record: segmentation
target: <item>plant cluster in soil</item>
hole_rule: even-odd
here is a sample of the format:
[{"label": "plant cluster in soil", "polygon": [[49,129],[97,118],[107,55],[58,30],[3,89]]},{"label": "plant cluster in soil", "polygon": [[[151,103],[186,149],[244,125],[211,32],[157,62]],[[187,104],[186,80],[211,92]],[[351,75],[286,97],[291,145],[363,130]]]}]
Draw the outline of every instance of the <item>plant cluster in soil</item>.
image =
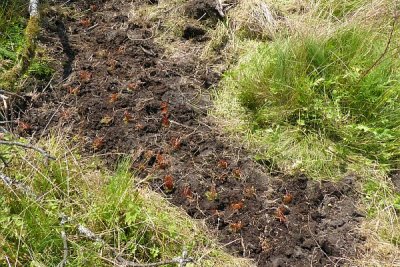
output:
[{"label": "plant cluster in soil", "polygon": [[[132,167],[140,179],[144,179],[152,188],[165,195],[173,204],[183,207],[192,218],[204,219],[229,251],[237,255],[253,258],[259,266],[341,266],[357,255],[359,246],[364,239],[356,230],[363,216],[357,209],[356,181],[352,176],[339,183],[327,182],[314,182],[300,175],[296,176],[272,175],[263,166],[252,160],[240,143],[228,139],[206,115],[212,104],[209,87],[218,82],[219,75],[209,68],[209,64],[198,59],[196,53],[189,57],[171,58],[164,55],[164,50],[152,41],[154,24],[131,22],[128,12],[134,7],[128,1],[112,0],[106,1],[71,1],[65,4],[83,16],[62,16],[53,9],[43,19],[44,29],[40,38],[41,45],[47,47],[55,61],[56,74],[50,85],[32,93],[24,105],[24,110],[15,115],[21,122],[16,129],[21,135],[39,137],[53,131],[62,131],[66,136],[78,138],[84,143],[83,152],[87,154],[98,153],[111,166],[124,156],[132,159]],[[188,1],[187,6],[188,13],[210,25],[220,18],[209,1]],[[198,45],[195,36],[208,34],[204,32],[199,33],[189,25],[182,38],[186,45]],[[133,5],[152,4],[145,1],[136,1]]]}]

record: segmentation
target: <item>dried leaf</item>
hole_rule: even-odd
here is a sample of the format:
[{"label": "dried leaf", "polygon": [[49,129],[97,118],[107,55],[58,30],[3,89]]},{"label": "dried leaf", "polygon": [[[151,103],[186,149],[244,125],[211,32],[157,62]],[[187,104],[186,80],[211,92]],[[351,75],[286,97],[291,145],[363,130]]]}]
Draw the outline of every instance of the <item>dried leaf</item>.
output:
[{"label": "dried leaf", "polygon": [[218,194],[216,188],[216,187],[217,186],[214,185],[210,186],[209,192],[208,190],[205,194],[205,195],[209,201],[214,201],[218,198]]}]

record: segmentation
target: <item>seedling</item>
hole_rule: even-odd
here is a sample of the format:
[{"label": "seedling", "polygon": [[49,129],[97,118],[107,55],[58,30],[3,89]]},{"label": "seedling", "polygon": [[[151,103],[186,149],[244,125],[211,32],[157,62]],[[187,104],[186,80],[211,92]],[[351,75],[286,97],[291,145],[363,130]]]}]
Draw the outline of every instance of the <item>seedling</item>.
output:
[{"label": "seedling", "polygon": [[166,193],[171,193],[174,189],[174,179],[172,175],[167,175],[164,177],[164,181],[163,186]]},{"label": "seedling", "polygon": [[223,168],[221,169],[226,169],[228,166],[228,162],[226,160],[220,159],[218,163],[218,167]]},{"label": "seedling", "polygon": [[244,226],[242,222],[240,221],[239,221],[235,223],[231,223],[230,225],[230,229],[232,232],[236,232],[240,231],[243,227]]},{"label": "seedling", "polygon": [[211,187],[210,185],[210,190],[205,193],[206,198],[210,201],[216,201],[214,200],[218,199],[218,194],[216,188],[215,184],[214,186],[213,184]]},{"label": "seedling", "polygon": [[81,19],[79,23],[80,23],[81,26],[87,28],[89,27],[91,23],[90,19],[86,18],[82,19]]},{"label": "seedling", "polygon": [[156,157],[156,161],[158,168],[163,169],[165,169],[168,165],[167,161],[165,159],[162,155],[163,154],[158,153]]},{"label": "seedling", "polygon": [[171,141],[171,145],[175,151],[176,150],[177,150],[181,148],[181,139],[178,137],[174,137],[176,138],[172,138]]},{"label": "seedling", "polygon": [[92,75],[89,71],[83,70],[79,72],[79,79],[83,82],[89,82],[91,79]]},{"label": "seedling", "polygon": [[108,126],[112,123],[113,119],[113,118],[107,115],[105,116],[101,119],[100,124]]},{"label": "seedling", "polygon": [[287,192],[284,196],[283,199],[283,203],[286,205],[290,204],[293,200],[293,195],[291,193]]},{"label": "seedling", "polygon": [[162,117],[162,125],[166,127],[169,127],[170,123],[169,118],[168,120],[168,116],[167,114],[163,114]]},{"label": "seedling", "polygon": [[127,111],[124,112],[124,116],[123,120],[125,124],[127,124],[132,121],[133,121],[133,117],[132,114],[131,114]]},{"label": "seedling", "polygon": [[119,94],[118,93],[115,93],[111,94],[111,95],[109,99],[109,103],[114,103],[118,100],[119,96]]},{"label": "seedling", "polygon": [[93,140],[92,147],[93,147],[95,151],[100,150],[104,147],[105,141],[104,142],[104,137],[97,137]]},{"label": "seedling", "polygon": [[232,203],[230,206],[233,211],[238,211],[244,207],[244,203],[241,201],[240,201],[236,203]]},{"label": "seedling", "polygon": [[190,185],[186,184],[188,185],[184,185],[182,192],[182,194],[185,198],[189,200],[193,200],[193,193],[191,189]]}]

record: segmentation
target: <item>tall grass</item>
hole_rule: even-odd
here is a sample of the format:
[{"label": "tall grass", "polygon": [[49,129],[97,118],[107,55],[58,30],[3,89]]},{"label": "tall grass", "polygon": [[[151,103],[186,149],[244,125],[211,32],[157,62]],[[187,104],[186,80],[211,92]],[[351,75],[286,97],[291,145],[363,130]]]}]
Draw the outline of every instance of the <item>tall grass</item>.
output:
[{"label": "tall grass", "polygon": [[360,27],[352,27],[336,31],[333,35],[323,37],[305,36],[296,36],[278,40],[271,44],[261,44],[250,59],[229,73],[225,78],[234,89],[240,104],[244,108],[254,136],[268,147],[263,156],[286,168],[292,166],[298,167],[311,176],[324,177],[343,174],[353,162],[379,164],[382,168],[391,169],[399,167],[400,152],[398,148],[400,144],[400,68],[397,48],[395,44],[399,39],[395,31],[388,45],[389,32],[384,33]]}]

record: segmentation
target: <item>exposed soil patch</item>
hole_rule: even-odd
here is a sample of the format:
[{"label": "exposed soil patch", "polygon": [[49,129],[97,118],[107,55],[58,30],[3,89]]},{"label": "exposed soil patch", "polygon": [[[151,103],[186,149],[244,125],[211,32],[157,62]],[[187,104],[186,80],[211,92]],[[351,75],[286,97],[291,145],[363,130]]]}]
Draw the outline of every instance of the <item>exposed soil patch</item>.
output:
[{"label": "exposed soil patch", "polygon": [[[215,229],[219,238],[232,252],[255,259],[259,266],[343,266],[347,258],[356,256],[356,247],[364,239],[354,231],[363,216],[355,208],[354,180],[350,178],[339,184],[312,182],[303,177],[272,176],[261,166],[247,156],[242,146],[226,139],[206,115],[211,103],[207,88],[219,80],[219,75],[211,71],[204,62],[199,61],[195,54],[190,58],[171,59],[163,56],[163,50],[152,42],[153,31],[150,25],[133,23],[129,21],[127,12],[133,7],[125,1],[116,0],[112,1],[84,1],[67,3],[74,9],[84,15],[80,18],[67,17],[62,19],[56,14],[50,14],[46,21],[46,29],[40,42],[52,49],[53,57],[64,63],[57,66],[57,75],[51,87],[30,100],[30,106],[24,114],[20,113],[21,121],[30,125],[29,129],[18,128],[27,135],[39,136],[53,129],[61,129],[71,137],[77,137],[85,141],[84,152],[103,154],[106,161],[113,165],[123,154],[132,157],[134,170],[156,190],[165,193],[172,203],[182,206],[193,218],[205,218],[211,229]],[[188,39],[204,35],[188,27]],[[212,1],[191,1],[207,8]],[[202,11],[198,11],[196,16],[202,16]],[[66,80],[62,77],[70,72]]]}]

